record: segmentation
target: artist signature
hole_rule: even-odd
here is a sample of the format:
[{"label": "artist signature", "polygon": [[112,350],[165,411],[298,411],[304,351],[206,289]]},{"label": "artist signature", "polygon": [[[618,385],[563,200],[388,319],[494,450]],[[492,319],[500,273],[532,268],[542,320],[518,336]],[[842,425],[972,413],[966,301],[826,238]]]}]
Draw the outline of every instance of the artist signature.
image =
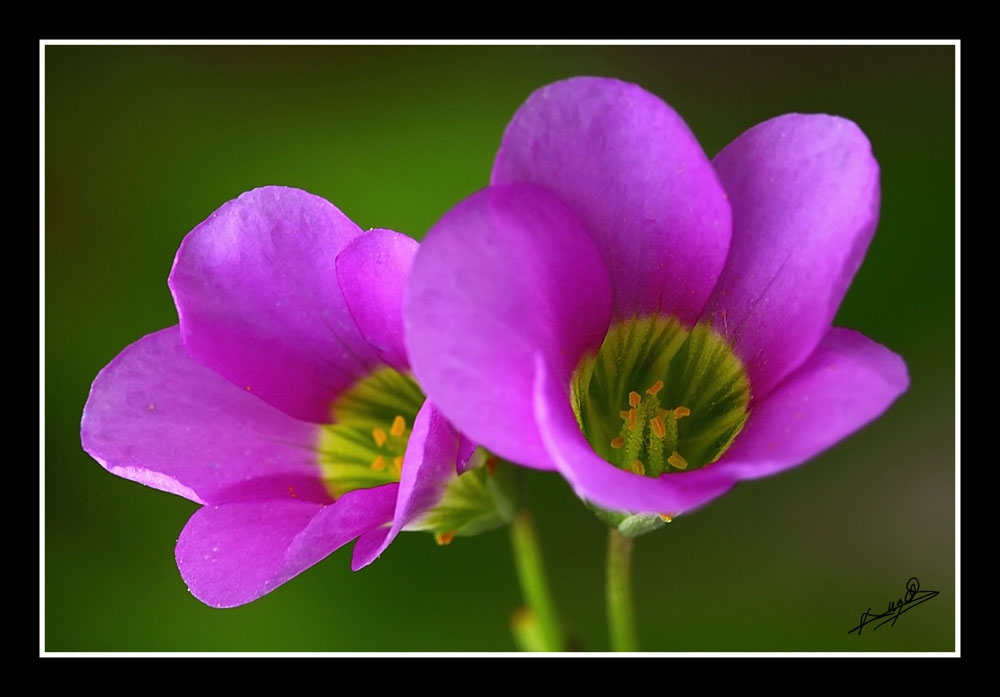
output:
[{"label": "artist signature", "polygon": [[893,626],[901,614],[938,595],[939,591],[929,590],[920,590],[920,581],[915,577],[911,577],[906,584],[906,594],[901,598],[889,602],[887,611],[880,613],[873,613],[871,607],[860,615],[860,623],[847,633],[857,632],[860,637],[863,627],[874,622],[879,622],[872,629],[876,630],[887,622]]}]

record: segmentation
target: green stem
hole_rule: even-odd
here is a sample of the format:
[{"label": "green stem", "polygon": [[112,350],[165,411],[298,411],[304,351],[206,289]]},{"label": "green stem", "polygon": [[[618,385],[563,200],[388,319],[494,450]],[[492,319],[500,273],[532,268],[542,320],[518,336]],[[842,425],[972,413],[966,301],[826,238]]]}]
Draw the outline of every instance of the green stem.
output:
[{"label": "green stem", "polygon": [[635,628],[631,586],[631,558],[633,538],[622,535],[616,529],[610,528],[608,540],[606,600],[608,617],[610,642],[612,651],[631,652],[638,651],[638,643]]},{"label": "green stem", "polygon": [[513,621],[515,634],[524,651],[564,651],[563,635],[552,596],[544,572],[538,540],[530,513],[523,508],[510,524],[511,538],[518,576],[526,609],[516,613]]}]

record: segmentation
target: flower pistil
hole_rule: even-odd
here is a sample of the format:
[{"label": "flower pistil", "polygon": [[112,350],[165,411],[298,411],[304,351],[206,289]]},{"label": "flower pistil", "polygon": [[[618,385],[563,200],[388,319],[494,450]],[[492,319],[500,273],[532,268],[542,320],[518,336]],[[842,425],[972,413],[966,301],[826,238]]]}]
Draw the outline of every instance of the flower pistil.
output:
[{"label": "flower pistil", "polygon": [[[645,400],[637,391],[631,391],[628,396],[630,409],[619,413],[623,421],[620,434],[610,441],[610,447],[618,452],[613,464],[623,469],[628,469],[637,474],[656,477],[665,472],[668,465],[680,469],[687,469],[687,462],[678,454],[678,419],[691,413],[685,406],[670,410],[662,408],[657,394],[663,389],[663,380],[657,380],[646,392]],[[665,453],[671,454],[665,458]]]}]

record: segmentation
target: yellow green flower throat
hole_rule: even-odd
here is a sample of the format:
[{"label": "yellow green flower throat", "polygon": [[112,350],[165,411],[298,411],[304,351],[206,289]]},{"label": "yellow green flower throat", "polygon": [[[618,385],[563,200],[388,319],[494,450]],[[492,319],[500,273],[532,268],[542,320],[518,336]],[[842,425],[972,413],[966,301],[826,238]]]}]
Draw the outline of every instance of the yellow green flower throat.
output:
[{"label": "yellow green flower throat", "polygon": [[359,381],[339,397],[332,408],[334,423],[321,429],[319,448],[319,462],[324,482],[334,498],[353,490],[374,487],[400,480],[406,448],[416,415],[424,401],[423,392],[411,377],[388,367],[382,367]]},{"label": "yellow green flower throat", "polygon": [[583,434],[600,455],[619,468],[650,477],[698,468],[719,459],[741,430],[748,415],[750,388],[744,367],[726,342],[703,323],[687,330],[675,318],[658,316],[620,321],[611,326],[599,351],[584,358],[571,378],[571,403]]}]

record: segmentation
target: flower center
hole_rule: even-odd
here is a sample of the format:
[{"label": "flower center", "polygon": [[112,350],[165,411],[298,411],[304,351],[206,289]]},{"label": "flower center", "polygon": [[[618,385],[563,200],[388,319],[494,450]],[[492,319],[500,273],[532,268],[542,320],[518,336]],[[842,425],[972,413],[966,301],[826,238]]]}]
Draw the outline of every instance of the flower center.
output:
[{"label": "flower center", "polygon": [[599,455],[619,468],[650,477],[699,468],[720,458],[741,429],[748,415],[750,388],[744,367],[726,342],[703,323],[687,331],[675,318],[658,316],[621,321],[611,326],[597,354],[585,357],[572,375],[571,402],[583,435]]},{"label": "flower center", "polygon": [[339,396],[332,408],[334,423],[322,428],[318,450],[323,479],[331,495],[336,498],[352,490],[368,488],[399,481],[407,444],[416,415],[425,400],[424,394],[412,378],[391,368],[383,367],[365,377]]}]

